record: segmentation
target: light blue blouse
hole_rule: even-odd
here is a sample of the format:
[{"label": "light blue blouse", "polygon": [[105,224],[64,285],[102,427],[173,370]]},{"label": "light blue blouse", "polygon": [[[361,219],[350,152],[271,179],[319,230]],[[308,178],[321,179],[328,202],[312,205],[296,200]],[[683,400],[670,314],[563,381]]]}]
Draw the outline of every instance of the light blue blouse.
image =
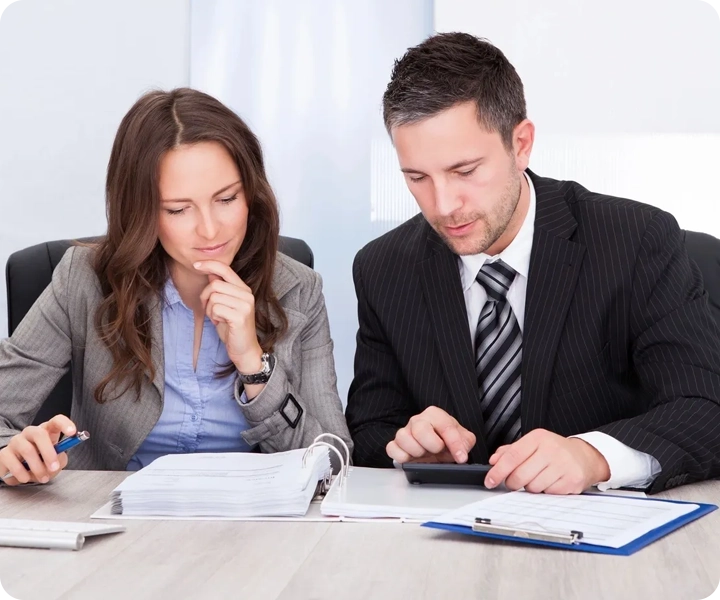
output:
[{"label": "light blue blouse", "polygon": [[239,434],[249,427],[234,397],[235,373],[219,379],[214,374],[230,362],[226,349],[209,318],[205,318],[196,371],[193,365],[194,315],[182,301],[171,279],[169,277],[164,290],[165,301],[162,310],[165,367],[165,386],[163,411],[157,423],[128,464],[127,470],[137,470],[147,465],[160,456],[168,454],[206,452],[244,452],[253,450]]}]

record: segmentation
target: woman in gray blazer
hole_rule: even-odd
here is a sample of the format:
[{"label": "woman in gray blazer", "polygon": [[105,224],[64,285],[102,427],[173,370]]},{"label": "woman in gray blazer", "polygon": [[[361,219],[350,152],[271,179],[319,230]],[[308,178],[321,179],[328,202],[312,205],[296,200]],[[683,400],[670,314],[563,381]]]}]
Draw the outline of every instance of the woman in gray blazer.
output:
[{"label": "woman in gray blazer", "polygon": [[[85,428],[92,438],[72,451],[72,468],[111,470],[139,469],[165,453],[277,451],[306,447],[321,433],[334,433],[351,444],[337,389],[328,321],[319,274],[278,252],[279,219],[276,200],[267,180],[260,143],[240,118],[213,97],[185,88],[167,92],[152,92],[142,97],[122,120],[109,160],[106,190],[108,233],[98,245],[71,247],[55,270],[51,283],[10,338],[0,341],[0,476],[8,472],[5,483],[47,482],[67,465],[67,455],[56,456],[53,446],[61,436]],[[37,427],[28,425],[40,406],[72,361],[73,400],[70,418],[60,415]]]}]

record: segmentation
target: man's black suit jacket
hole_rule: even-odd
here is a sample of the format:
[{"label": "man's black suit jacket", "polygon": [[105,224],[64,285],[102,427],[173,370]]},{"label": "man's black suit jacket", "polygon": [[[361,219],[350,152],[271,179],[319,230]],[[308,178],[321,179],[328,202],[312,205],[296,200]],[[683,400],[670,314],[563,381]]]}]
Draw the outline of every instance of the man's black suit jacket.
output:
[{"label": "man's black suit jacket", "polygon": [[[537,204],[524,319],[521,410],[523,433],[541,427],[565,436],[592,431],[604,432],[632,448],[655,456],[663,469],[648,491],[655,492],[684,483],[720,475],[720,331],[710,314],[699,270],[688,258],[677,222],[668,213],[644,204],[589,192],[577,183],[541,178],[528,171],[536,191]],[[412,416],[433,405],[443,408],[477,436],[478,442],[470,454],[471,462],[488,462],[471,339],[457,258],[420,214],[361,249],[353,266],[359,317],[355,370],[346,413],[355,446],[354,464],[366,466],[391,466],[385,447]]]}]

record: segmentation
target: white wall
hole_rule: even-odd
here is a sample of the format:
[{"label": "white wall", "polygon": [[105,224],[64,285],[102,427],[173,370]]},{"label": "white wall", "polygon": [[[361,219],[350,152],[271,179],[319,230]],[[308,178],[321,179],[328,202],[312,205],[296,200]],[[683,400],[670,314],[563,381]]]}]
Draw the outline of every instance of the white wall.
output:
[{"label": "white wall", "polygon": [[[34,243],[54,239],[79,237],[101,233],[105,231],[104,184],[106,167],[114,135],[123,115],[143,92],[155,87],[168,88],[189,84],[189,0],[21,0],[7,7],[0,21],[0,265],[4,266],[10,253]],[[0,285],[0,337],[7,335],[5,280],[3,274]]]},{"label": "white wall", "polygon": [[717,177],[720,153],[720,16],[708,3],[697,0],[610,0],[603,2],[568,0],[504,0],[435,0],[436,31],[463,31],[484,37],[502,49],[518,71],[525,84],[529,116],[537,126],[536,144],[530,167],[540,175],[575,180],[593,190],[647,202],[673,213],[682,227],[720,235],[720,194]]}]

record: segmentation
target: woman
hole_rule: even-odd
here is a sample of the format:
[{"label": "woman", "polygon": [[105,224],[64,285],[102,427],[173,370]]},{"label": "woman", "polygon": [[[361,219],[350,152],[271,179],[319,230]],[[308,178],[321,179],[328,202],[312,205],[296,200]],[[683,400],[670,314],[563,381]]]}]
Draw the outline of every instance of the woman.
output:
[{"label": "woman", "polygon": [[[108,167],[106,191],[108,232],[99,245],[71,247],[54,272],[52,281],[9,340],[0,341],[0,448],[0,477],[9,472],[6,484],[48,481],[67,465],[67,455],[57,456],[52,446],[62,434],[74,434],[78,428],[90,431],[92,438],[72,451],[72,466],[78,469],[137,470],[163,454],[195,452],[278,451],[307,447],[319,433],[334,433],[351,444],[337,390],[328,322],[319,274],[277,252],[279,224],[277,202],[267,181],[260,144],[242,120],[214,98],[190,88],[144,95],[124,117],[114,143]],[[27,426],[72,359],[74,398],[70,418],[59,415],[37,427]]]}]

